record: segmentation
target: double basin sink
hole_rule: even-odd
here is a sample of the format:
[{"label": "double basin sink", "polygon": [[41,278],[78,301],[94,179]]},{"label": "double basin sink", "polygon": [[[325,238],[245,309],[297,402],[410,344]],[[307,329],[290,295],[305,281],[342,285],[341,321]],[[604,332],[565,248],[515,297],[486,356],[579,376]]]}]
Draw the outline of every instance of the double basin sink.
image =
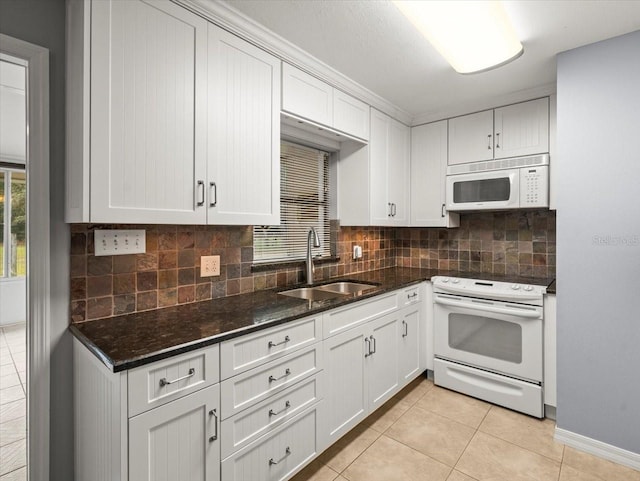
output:
[{"label": "double basin sink", "polygon": [[367,291],[377,288],[376,284],[361,283],[346,281],[340,281],[322,285],[298,288],[280,292],[279,294],[292,297],[314,301],[333,299],[341,297],[353,296],[357,296],[361,295]]}]

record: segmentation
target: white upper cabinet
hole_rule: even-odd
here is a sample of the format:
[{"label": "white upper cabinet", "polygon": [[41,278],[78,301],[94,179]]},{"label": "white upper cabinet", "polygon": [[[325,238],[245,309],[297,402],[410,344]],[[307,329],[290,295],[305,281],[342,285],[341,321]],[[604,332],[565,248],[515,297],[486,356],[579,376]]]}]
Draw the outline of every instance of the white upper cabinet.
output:
[{"label": "white upper cabinet", "polygon": [[[369,136],[369,106],[362,102],[291,65],[283,63],[282,72],[282,111],[309,121],[315,124],[323,125],[357,138],[367,140]],[[336,136],[338,141],[342,140]]]},{"label": "white upper cabinet", "polygon": [[407,226],[409,222],[409,210],[410,131],[409,127],[374,109],[371,109],[371,137],[369,145],[370,179],[369,199],[370,205],[370,225],[392,225]]},{"label": "white upper cabinet", "polygon": [[449,119],[449,137],[448,141],[449,151],[448,161],[449,165],[480,161],[493,159],[493,110],[485,111]]},{"label": "white upper cabinet", "polygon": [[84,167],[90,175],[90,212],[73,221],[136,223],[204,223],[207,215],[203,200],[206,169],[207,21],[168,1],[132,1],[98,1],[91,4],[90,43],[90,168]]},{"label": "white upper cabinet", "polygon": [[495,109],[495,145],[494,150],[496,159],[528,155],[549,152],[549,97]]},{"label": "white upper cabinet", "polygon": [[447,162],[447,120],[436,122],[411,128],[411,209],[411,226],[434,227],[459,227],[459,214],[448,212],[445,207],[445,185]]},{"label": "white upper cabinet", "polygon": [[530,155],[549,152],[549,97],[543,98],[449,119],[449,134],[448,145],[449,149],[448,164],[453,165],[472,162]]},{"label": "white upper cabinet", "polygon": [[213,224],[267,225],[279,223],[280,160],[280,61],[262,50],[211,24],[209,28],[209,56],[208,93],[209,97],[208,148],[208,223]]}]

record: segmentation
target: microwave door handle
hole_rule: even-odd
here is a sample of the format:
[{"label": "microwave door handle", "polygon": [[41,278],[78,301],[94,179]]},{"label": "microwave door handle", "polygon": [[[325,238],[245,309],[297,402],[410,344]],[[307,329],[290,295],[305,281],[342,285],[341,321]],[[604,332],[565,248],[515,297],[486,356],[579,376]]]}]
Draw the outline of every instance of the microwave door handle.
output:
[{"label": "microwave door handle", "polygon": [[536,319],[542,317],[538,311],[529,311],[512,308],[501,307],[477,304],[466,301],[456,301],[448,298],[444,298],[440,296],[436,296],[435,302],[442,305],[454,307],[459,307],[477,310],[479,311],[516,316],[521,318]]}]

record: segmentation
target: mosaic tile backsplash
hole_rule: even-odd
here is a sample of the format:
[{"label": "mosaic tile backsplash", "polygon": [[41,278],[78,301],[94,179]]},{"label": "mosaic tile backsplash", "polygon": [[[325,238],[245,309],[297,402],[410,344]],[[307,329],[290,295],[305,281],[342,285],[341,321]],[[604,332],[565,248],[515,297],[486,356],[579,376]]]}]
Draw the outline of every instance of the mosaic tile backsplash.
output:
[{"label": "mosaic tile backsplash", "polygon": [[[253,270],[253,230],[251,226],[118,225],[72,224],[71,229],[71,323],[223,297],[265,289],[294,285],[304,281],[303,264],[278,268]],[[438,268],[483,273],[544,277],[555,277],[555,212],[546,211],[462,214],[460,229],[368,227],[339,227],[337,222],[332,223],[331,252],[340,260],[316,264],[315,280],[319,280],[393,266]],[[146,230],[146,253],[120,256],[94,256],[93,230],[109,229],[142,228]],[[200,257],[206,255],[221,255],[221,276],[200,278]],[[363,246],[363,258],[356,261],[351,259],[353,245]]]}]

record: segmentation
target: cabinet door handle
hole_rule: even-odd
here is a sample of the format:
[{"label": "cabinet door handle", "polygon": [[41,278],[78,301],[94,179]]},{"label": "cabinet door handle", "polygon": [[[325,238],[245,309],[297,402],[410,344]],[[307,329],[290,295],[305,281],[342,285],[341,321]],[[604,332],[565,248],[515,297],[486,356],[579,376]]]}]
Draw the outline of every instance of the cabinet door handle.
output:
[{"label": "cabinet door handle", "polygon": [[418,295],[417,292],[413,292],[412,294],[407,294],[407,299],[409,300],[414,299],[419,296]]},{"label": "cabinet door handle", "polygon": [[496,133],[496,149],[500,148],[499,141],[500,143],[499,139],[500,133]]},{"label": "cabinet door handle", "polygon": [[214,200],[208,205],[211,207],[215,207],[217,204],[217,186],[215,182],[210,182],[210,192],[211,194],[211,189],[213,189],[213,195],[210,197]]},{"label": "cabinet door handle", "polygon": [[286,401],[284,408],[279,411],[275,411],[272,409],[270,409],[268,415],[269,413],[269,417],[279,415],[291,407],[290,401]]},{"label": "cabinet door handle", "polygon": [[288,335],[286,336],[285,336],[284,340],[277,343],[272,342],[274,341],[269,341],[268,346],[268,348],[270,348],[286,343],[290,341],[290,337]]},{"label": "cabinet door handle", "polygon": [[407,337],[408,335],[408,325],[406,321],[404,319],[402,322],[404,330],[402,337]]},{"label": "cabinet door handle", "polygon": [[391,217],[392,215],[392,203],[388,203],[388,217]]},{"label": "cabinet door handle", "polygon": [[397,212],[396,208],[396,204],[394,203],[392,203],[392,216],[395,217]]},{"label": "cabinet door handle", "polygon": [[370,341],[369,338],[365,337],[364,340],[364,341],[366,345],[366,352],[364,358],[368,357],[372,354],[371,351]]},{"label": "cabinet door handle", "polygon": [[204,181],[198,180],[197,183],[197,191],[199,192],[200,196],[200,200],[197,201],[197,206],[203,206],[205,202],[205,200]]},{"label": "cabinet door handle", "polygon": [[291,454],[291,450],[289,446],[287,446],[285,452],[284,456],[277,460],[277,461],[272,458],[269,459],[269,466],[273,465],[277,465],[280,462],[284,460],[287,456]]},{"label": "cabinet door handle", "polygon": [[370,338],[372,342],[371,345],[372,345],[372,349],[371,354],[377,353],[376,352],[376,342],[375,338],[371,335]]},{"label": "cabinet door handle", "polygon": [[488,134],[488,150],[491,150],[492,149],[491,140],[492,134]]},{"label": "cabinet door handle", "polygon": [[215,428],[214,435],[213,435],[209,437],[209,442],[212,442],[218,439],[218,417],[216,409],[213,409],[209,411],[209,415],[214,417],[214,424]]},{"label": "cabinet door handle", "polygon": [[169,381],[165,378],[161,378],[159,382],[160,387],[164,387],[165,385],[169,385],[189,378],[194,376],[195,374],[195,368],[190,368],[187,375]]},{"label": "cabinet door handle", "polygon": [[445,210],[445,204],[443,203],[441,207],[441,217],[444,218],[445,216],[446,211]]},{"label": "cabinet door handle", "polygon": [[278,377],[275,377],[272,375],[269,376],[269,382],[273,382],[284,378],[291,374],[291,370],[288,368],[287,368],[282,376]]}]

